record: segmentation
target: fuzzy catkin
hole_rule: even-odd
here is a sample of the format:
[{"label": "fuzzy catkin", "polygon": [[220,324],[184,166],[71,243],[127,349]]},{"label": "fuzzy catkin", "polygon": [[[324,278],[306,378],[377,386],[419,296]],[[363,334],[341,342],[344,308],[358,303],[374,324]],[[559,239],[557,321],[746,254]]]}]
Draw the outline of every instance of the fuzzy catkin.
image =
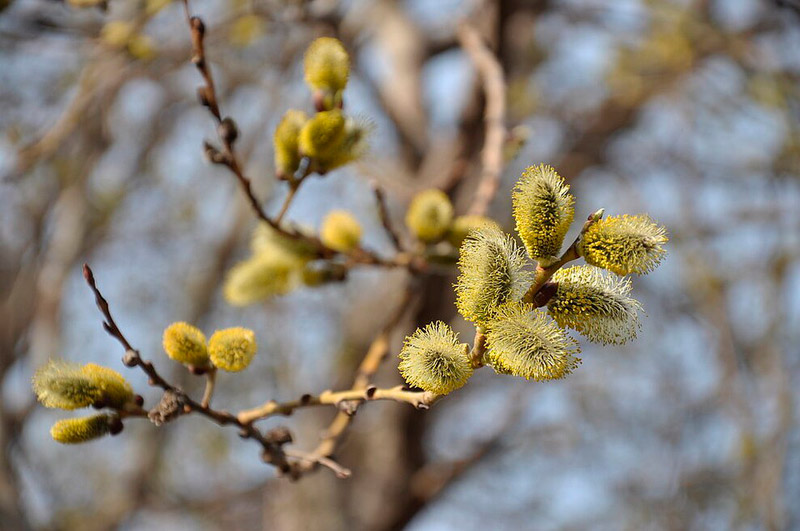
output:
[{"label": "fuzzy catkin", "polygon": [[512,194],[513,212],[516,223],[516,229],[522,240],[530,257],[538,261],[542,267],[546,267],[557,260],[566,234],[574,218],[574,198],[569,192],[569,187],[552,167],[543,164],[538,166],[531,166],[526,169],[517,183]]},{"label": "fuzzy catkin", "polygon": [[91,363],[84,366],[60,360],[50,360],[47,364],[41,367],[35,372],[32,383],[38,399],[45,407],[72,410],[94,405],[111,407],[120,409],[133,399],[134,395],[130,385],[117,371]]},{"label": "fuzzy catkin", "polygon": [[428,324],[424,329],[417,329],[414,334],[406,338],[404,345],[399,356],[401,360],[398,368],[406,382],[410,385],[436,394],[445,395],[463,386],[472,374],[473,370],[468,353],[469,349],[466,344],[460,344],[456,335],[451,328],[441,321]]},{"label": "fuzzy catkin", "polygon": [[575,341],[541,311],[526,303],[510,302],[500,307],[495,314],[486,324],[487,351],[486,360],[498,373],[508,374],[538,381],[560,379],[571,373],[579,364],[581,360],[576,356],[580,351]]},{"label": "fuzzy catkin", "polygon": [[339,150],[345,139],[345,119],[341,111],[337,109],[335,110],[319,112],[304,124],[301,130],[299,138],[299,147],[302,154],[309,157],[319,159],[331,157]]},{"label": "fuzzy catkin", "polygon": [[58,442],[64,444],[78,444],[102,437],[110,433],[111,429],[111,424],[114,418],[119,418],[106,414],[93,415],[93,416],[59,420],[51,428],[50,432],[53,439]]},{"label": "fuzzy catkin", "polygon": [[348,253],[358,247],[362,236],[363,231],[361,226],[352,214],[343,210],[333,210],[324,218],[320,233],[320,238],[325,245],[339,252]]},{"label": "fuzzy catkin", "polygon": [[163,333],[162,344],[167,355],[172,359],[180,363],[196,366],[203,366],[207,364],[208,360],[208,353],[206,343],[206,338],[202,331],[195,327],[185,322],[175,322],[168,326]]},{"label": "fuzzy catkin", "polygon": [[422,241],[430,243],[435,242],[443,238],[450,226],[453,219],[454,210],[449,198],[445,193],[437,189],[429,189],[418,193],[412,200],[407,211],[405,220],[407,226],[416,237]]},{"label": "fuzzy catkin", "polygon": [[512,238],[495,227],[483,227],[472,232],[461,246],[458,264],[460,272],[455,288],[457,298],[456,303],[458,310],[464,318],[475,323],[479,323],[490,317],[498,307],[508,301],[520,299],[528,288],[532,280],[532,274],[524,269],[526,261],[524,253],[516,244]]},{"label": "fuzzy catkin", "polygon": [[628,296],[631,290],[630,279],[617,277],[605,274],[598,268],[590,266],[575,266],[556,271],[552,279],[558,286],[555,294],[548,303],[547,307],[550,314],[560,326],[572,328],[594,342],[605,344],[622,344],[635,337],[640,326],[638,314],[643,308],[639,302]]},{"label": "fuzzy catkin", "polygon": [[257,351],[257,346],[254,331],[240,327],[235,327],[216,331],[209,340],[208,348],[210,357],[213,364],[220,369],[231,372],[238,372],[248,367]]},{"label": "fuzzy catkin", "polygon": [[265,300],[278,295],[283,295],[291,291],[300,281],[304,262],[284,252],[277,251],[273,253],[263,252],[237,264],[227,273],[223,288],[223,295],[228,302],[235,306],[244,306]]},{"label": "fuzzy catkin", "polygon": [[287,178],[292,176],[297,170],[299,166],[301,158],[299,144],[300,131],[308,120],[306,113],[298,110],[288,110],[284,115],[281,121],[276,128],[273,139],[276,172],[280,177]]},{"label": "fuzzy catkin", "polygon": [[665,228],[660,226],[647,215],[624,215],[614,216],[599,220],[591,225],[584,234],[578,248],[579,252],[589,264],[609,270],[619,275],[635,274],[646,274],[657,267],[666,254],[663,246],[668,240]]},{"label": "fuzzy catkin", "polygon": [[349,73],[349,57],[342,43],[335,38],[327,37],[321,37],[312,42],[305,53],[304,62],[305,80],[312,89],[336,93],[344,90],[348,81]]}]

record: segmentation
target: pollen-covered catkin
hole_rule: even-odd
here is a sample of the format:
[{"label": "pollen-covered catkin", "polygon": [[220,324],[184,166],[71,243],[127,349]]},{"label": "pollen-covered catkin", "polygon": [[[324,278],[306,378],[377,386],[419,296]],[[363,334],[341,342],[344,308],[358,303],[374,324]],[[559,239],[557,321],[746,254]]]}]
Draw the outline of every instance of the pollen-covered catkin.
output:
[{"label": "pollen-covered catkin", "polygon": [[528,288],[532,280],[532,274],[524,269],[526,261],[524,254],[511,237],[492,227],[484,227],[471,232],[460,248],[460,257],[458,263],[460,274],[455,287],[457,298],[456,303],[458,310],[465,319],[479,323],[490,317],[498,307],[508,301],[520,299]]},{"label": "pollen-covered catkin", "polygon": [[535,309],[533,305],[514,301],[504,304],[486,324],[486,341],[487,347],[486,360],[498,373],[508,374],[538,381],[560,379],[571,373],[581,361],[576,355],[580,352],[577,343],[571,338],[543,312]]},{"label": "pollen-covered catkin", "polygon": [[315,160],[315,167],[317,171],[324,172],[332,170],[361,158],[368,149],[368,138],[373,126],[370,122],[358,118],[346,117],[344,123],[344,128],[341,142],[336,148],[317,156]]},{"label": "pollen-covered catkin", "polygon": [[280,252],[269,253],[263,252],[237,264],[227,272],[223,288],[223,295],[228,302],[235,306],[244,306],[265,300],[278,295],[283,295],[291,291],[299,283],[304,262],[286,253]]},{"label": "pollen-covered catkin", "polygon": [[325,108],[330,109],[341,104],[341,95],[347,84],[349,75],[349,57],[342,43],[335,38],[327,37],[321,37],[312,42],[305,54],[304,60],[305,80],[313,90],[322,92]]},{"label": "pollen-covered catkin", "polygon": [[196,366],[205,366],[208,362],[208,353],[206,343],[206,338],[202,331],[195,327],[185,322],[175,322],[170,325],[164,330],[162,344],[167,355],[172,359],[180,363]]},{"label": "pollen-covered catkin", "polygon": [[112,432],[112,428],[121,425],[118,415],[104,414],[93,415],[93,416],[59,420],[51,428],[50,432],[53,439],[57,442],[64,444],[78,444],[102,437]]},{"label": "pollen-covered catkin", "polygon": [[334,210],[327,215],[323,222],[320,232],[320,238],[325,245],[337,251],[348,253],[358,247],[360,242],[363,230],[361,226],[352,214],[343,210]]},{"label": "pollen-covered catkin", "polygon": [[647,215],[624,215],[605,218],[593,223],[586,231],[577,249],[587,263],[609,270],[619,275],[635,274],[645,274],[656,268],[667,253],[662,247],[668,240],[665,227],[660,226]]},{"label": "pollen-covered catkin", "polygon": [[537,260],[542,267],[546,267],[557,260],[566,234],[574,218],[574,198],[569,192],[569,187],[552,167],[543,164],[538,166],[531,166],[526,169],[517,183],[512,194],[513,210],[517,230],[531,258]]},{"label": "pollen-covered catkin", "polygon": [[111,408],[121,409],[133,401],[134,397],[133,389],[120,373],[110,368],[92,363],[88,363],[82,367],[81,371],[89,378],[100,391],[102,398],[102,404]]},{"label": "pollen-covered catkin", "polygon": [[37,369],[33,377],[33,387],[38,399],[45,407],[71,410],[90,406],[99,401],[102,397],[101,389],[82,371],[81,365],[60,360],[50,360],[47,364]]},{"label": "pollen-covered catkin", "polygon": [[454,215],[453,207],[447,195],[439,189],[429,189],[418,193],[412,200],[407,211],[405,220],[408,227],[417,238],[424,242],[435,242],[443,238],[450,227]]},{"label": "pollen-covered catkin", "polygon": [[275,164],[277,175],[281,178],[287,178],[292,176],[297,170],[299,166],[301,158],[299,146],[299,140],[300,132],[304,125],[309,120],[305,112],[297,110],[288,110],[276,128],[273,139]]},{"label": "pollen-covered catkin", "polygon": [[639,302],[628,296],[631,290],[630,279],[617,277],[605,274],[598,268],[590,266],[573,266],[556,272],[551,280],[558,286],[555,294],[548,303],[547,307],[550,314],[560,326],[572,328],[586,337],[591,341],[606,344],[622,344],[635,337],[640,326],[638,315],[642,308]]},{"label": "pollen-covered catkin", "polygon": [[345,140],[345,118],[340,110],[335,110],[319,112],[306,122],[302,127],[299,138],[300,152],[304,155],[316,159],[324,159],[333,157],[342,146]]},{"label": "pollen-covered catkin", "polygon": [[254,331],[240,327],[235,327],[216,331],[209,340],[208,348],[211,360],[216,367],[229,372],[237,372],[246,368],[251,362],[257,351],[257,346]]},{"label": "pollen-covered catkin", "polygon": [[119,373],[109,368],[90,363],[84,366],[60,360],[51,360],[37,370],[33,378],[33,388],[40,402],[46,407],[70,410],[91,406],[102,406],[120,409],[133,400],[134,396],[131,386]]},{"label": "pollen-covered catkin", "polygon": [[399,356],[401,360],[398,368],[406,382],[410,385],[436,394],[445,395],[463,386],[472,374],[473,370],[468,354],[469,350],[468,345],[459,343],[457,336],[450,327],[441,321],[428,324],[424,329],[417,329],[413,335],[407,337]]}]

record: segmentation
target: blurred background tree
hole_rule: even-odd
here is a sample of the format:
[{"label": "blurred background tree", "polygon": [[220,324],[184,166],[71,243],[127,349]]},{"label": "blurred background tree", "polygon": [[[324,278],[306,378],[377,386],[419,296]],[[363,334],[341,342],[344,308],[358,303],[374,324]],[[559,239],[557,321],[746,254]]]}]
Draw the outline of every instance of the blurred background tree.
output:
[{"label": "blurred background tree", "polygon": [[[287,216],[316,229],[330,210],[349,209],[363,226],[366,245],[385,253],[392,249],[377,216],[370,180],[387,190],[390,213],[398,226],[413,194],[435,186],[449,191],[459,214],[470,206],[480,177],[485,99],[480,77],[457,39],[458,22],[471,21],[496,51],[506,76],[509,152],[522,147],[506,168],[489,213],[509,231],[512,226],[509,191],[524,167],[542,161],[554,165],[575,190],[577,211],[646,212],[671,229],[670,256],[658,271],[638,281],[637,292],[649,315],[637,340],[619,348],[584,346],[582,366],[568,380],[538,384],[476,374],[471,385],[427,413],[387,402],[361,409],[336,456],[355,473],[344,481],[323,470],[294,483],[277,479],[251,446],[193,415],[163,430],[146,423],[131,424],[120,437],[76,448],[59,447],[46,433],[58,413],[36,407],[29,383],[33,370],[52,356],[119,367],[119,348],[102,331],[78,266],[90,258],[115,306],[115,316],[145,355],[194,394],[203,388],[160,353],[161,330],[172,321],[185,320],[208,330],[241,324],[256,330],[261,351],[247,374],[219,377],[216,402],[232,411],[270,399],[347,386],[364,351],[401,305],[408,309],[390,335],[391,356],[374,379],[386,386],[400,382],[395,356],[406,333],[435,319],[449,320],[457,332],[470,333],[453,304],[453,276],[435,275],[413,280],[403,271],[359,269],[344,283],[297,291],[256,306],[233,308],[221,297],[224,272],[246,255],[254,219],[233,178],[202,160],[202,140],[216,137],[213,123],[193,96],[199,83],[180,1],[111,0],[106,13],[49,0],[0,1],[0,391],[0,527],[11,529],[263,528],[268,529],[684,529],[792,529],[800,524],[800,434],[797,409],[800,362],[800,6],[792,0],[503,0],[193,1],[207,25],[207,53],[222,105],[240,126],[239,152],[269,213],[278,212],[286,192],[273,173],[272,133],[286,108],[311,109],[302,71],[302,52],[319,35],[337,36],[352,54],[353,70],[345,99],[348,110],[374,121],[370,153],[359,162],[303,185]],[[308,409],[289,419],[298,441],[314,443],[335,413]],[[150,404],[159,398],[138,372],[124,373]]]}]

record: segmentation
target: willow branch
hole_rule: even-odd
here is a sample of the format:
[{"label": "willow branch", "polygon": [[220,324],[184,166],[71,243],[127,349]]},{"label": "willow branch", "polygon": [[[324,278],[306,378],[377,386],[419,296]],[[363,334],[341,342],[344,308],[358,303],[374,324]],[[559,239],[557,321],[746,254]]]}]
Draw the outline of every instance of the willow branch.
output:
[{"label": "willow branch", "polygon": [[423,391],[412,391],[401,385],[390,388],[379,388],[372,386],[362,389],[350,389],[336,392],[328,390],[316,395],[308,394],[302,395],[299,399],[282,402],[271,400],[261,406],[239,412],[237,418],[241,424],[250,425],[255,421],[278,415],[291,415],[295,410],[303,408],[324,405],[335,406],[352,414],[354,407],[350,402],[361,402],[381,400],[387,400],[409,404],[419,409],[427,409],[437,401],[439,396],[434,393]]},{"label": "willow branch", "polygon": [[[222,148],[220,149],[208,142],[204,144],[205,154],[212,163],[224,166],[235,176],[251,207],[256,216],[280,234],[290,238],[304,240],[314,248],[319,258],[331,258],[337,255],[337,251],[328,247],[318,238],[284,226],[280,222],[289,206],[301,182],[309,173],[307,169],[303,171],[302,176],[291,183],[295,188],[289,194],[278,217],[274,219],[269,217],[253,191],[251,180],[245,175],[242,164],[235,149],[235,143],[239,134],[235,121],[230,117],[223,117],[220,109],[213,76],[205,55],[204,39],[206,30],[205,25],[200,17],[191,15],[188,0],[183,0],[184,9],[191,36],[193,49],[192,62],[203,77],[204,85],[198,88],[198,99],[209,111],[217,123],[217,132]],[[412,261],[404,259],[383,259],[371,251],[363,250],[347,258],[359,264],[406,268],[413,272],[420,272],[419,261]]]},{"label": "willow branch", "polygon": [[464,23],[459,26],[457,31],[459,42],[474,64],[482,79],[486,102],[484,118],[486,130],[483,149],[481,154],[482,174],[473,202],[468,213],[475,215],[485,214],[499,187],[502,169],[504,164],[503,149],[506,136],[505,120],[506,108],[506,87],[503,70],[497,58],[487,46],[476,29],[468,24]]},{"label": "willow branch", "polygon": [[293,466],[287,459],[282,447],[288,441],[263,434],[257,429],[251,425],[240,422],[238,418],[230,413],[216,410],[197,402],[187,395],[179,388],[171,384],[160,375],[151,362],[142,358],[138,350],[133,348],[112,317],[108,303],[98,288],[92,271],[88,264],[84,264],[83,269],[84,278],[94,294],[97,306],[104,316],[103,327],[105,331],[119,342],[126,351],[122,361],[128,367],[138,367],[148,376],[150,385],[161,388],[167,395],[174,396],[177,401],[183,405],[183,410],[179,414],[196,412],[220,425],[232,425],[239,428],[241,437],[255,439],[263,447],[262,458],[265,462],[272,464],[285,473],[293,473]]},{"label": "willow branch", "polygon": [[371,184],[372,189],[375,196],[380,220],[385,231],[389,237],[395,249],[399,252],[403,252],[403,249],[399,235],[392,223],[389,214],[384,190],[377,184],[379,183],[373,181]]}]

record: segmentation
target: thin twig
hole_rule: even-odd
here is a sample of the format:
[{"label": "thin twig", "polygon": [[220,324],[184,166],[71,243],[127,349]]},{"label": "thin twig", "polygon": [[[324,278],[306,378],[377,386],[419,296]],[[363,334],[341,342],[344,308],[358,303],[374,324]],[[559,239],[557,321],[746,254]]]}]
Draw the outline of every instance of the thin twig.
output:
[{"label": "thin twig", "polygon": [[372,188],[378,208],[379,217],[383,226],[393,245],[398,252],[403,252],[404,250],[398,233],[393,226],[389,214],[384,190],[379,186],[377,182],[373,181],[370,183]]},{"label": "thin twig", "polygon": [[209,407],[211,399],[213,395],[215,387],[217,370],[214,366],[205,373],[206,379],[206,384],[201,402],[201,405],[205,407]]},{"label": "thin twig", "polygon": [[484,118],[486,129],[484,145],[481,155],[482,175],[472,204],[469,209],[469,213],[475,215],[485,214],[499,187],[504,162],[503,155],[503,147],[507,134],[505,126],[506,100],[506,87],[503,70],[498,60],[484,42],[477,30],[468,24],[463,22],[458,28],[457,34],[462,47],[472,60],[483,81],[483,87],[486,98],[486,106]]}]

